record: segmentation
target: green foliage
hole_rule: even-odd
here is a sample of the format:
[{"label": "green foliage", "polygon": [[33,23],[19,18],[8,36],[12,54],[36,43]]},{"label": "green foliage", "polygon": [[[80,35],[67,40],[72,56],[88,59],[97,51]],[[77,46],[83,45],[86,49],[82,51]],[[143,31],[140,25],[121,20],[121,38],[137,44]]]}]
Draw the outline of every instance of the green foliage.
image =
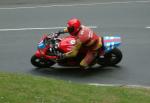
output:
[{"label": "green foliage", "polygon": [[20,74],[0,73],[0,103],[150,103],[150,90],[148,89],[137,88],[117,87],[93,86],[91,86],[83,84],[78,84],[54,79],[37,76],[35,76]]}]

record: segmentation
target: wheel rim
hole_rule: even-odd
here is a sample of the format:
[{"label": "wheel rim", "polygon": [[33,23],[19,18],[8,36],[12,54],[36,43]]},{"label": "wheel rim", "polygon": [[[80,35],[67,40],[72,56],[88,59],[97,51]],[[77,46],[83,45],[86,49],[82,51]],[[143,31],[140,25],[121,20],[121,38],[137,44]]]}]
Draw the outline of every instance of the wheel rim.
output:
[{"label": "wheel rim", "polygon": [[35,62],[41,65],[45,65],[45,62],[40,59],[41,58],[37,58],[36,57]]},{"label": "wheel rim", "polygon": [[111,61],[115,61],[117,58],[117,56],[116,55],[112,53],[110,59]]},{"label": "wheel rim", "polygon": [[103,56],[100,56],[98,60],[98,64],[103,65],[114,65],[118,64],[121,60],[122,58],[122,54],[120,50],[119,49],[116,49],[112,50],[112,51],[105,54],[103,58]]}]

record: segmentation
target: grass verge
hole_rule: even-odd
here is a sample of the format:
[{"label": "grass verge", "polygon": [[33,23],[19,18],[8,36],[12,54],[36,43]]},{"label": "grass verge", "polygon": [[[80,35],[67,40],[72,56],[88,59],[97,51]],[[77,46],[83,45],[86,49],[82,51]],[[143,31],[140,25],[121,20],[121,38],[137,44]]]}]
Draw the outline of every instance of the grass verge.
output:
[{"label": "grass verge", "polygon": [[117,87],[94,86],[91,86],[82,84],[78,84],[65,81],[57,80],[38,76],[34,76],[22,74],[6,73],[0,73],[0,103],[150,103],[150,89],[137,88]]}]

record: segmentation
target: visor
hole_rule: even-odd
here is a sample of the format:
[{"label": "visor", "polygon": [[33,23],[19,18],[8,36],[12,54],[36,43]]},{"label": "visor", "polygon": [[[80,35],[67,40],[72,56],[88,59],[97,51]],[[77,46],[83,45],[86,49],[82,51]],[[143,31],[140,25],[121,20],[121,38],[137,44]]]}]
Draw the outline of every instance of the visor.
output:
[{"label": "visor", "polygon": [[74,27],[72,25],[71,27],[67,27],[69,33],[73,33],[74,31]]}]

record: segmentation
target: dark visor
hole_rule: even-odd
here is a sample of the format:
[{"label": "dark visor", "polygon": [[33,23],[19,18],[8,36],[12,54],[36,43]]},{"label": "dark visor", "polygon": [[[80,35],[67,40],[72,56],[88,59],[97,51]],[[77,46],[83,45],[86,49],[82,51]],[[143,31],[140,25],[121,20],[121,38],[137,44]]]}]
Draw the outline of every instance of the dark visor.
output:
[{"label": "dark visor", "polygon": [[74,31],[74,27],[73,26],[71,27],[67,27],[69,33],[75,32]]}]

